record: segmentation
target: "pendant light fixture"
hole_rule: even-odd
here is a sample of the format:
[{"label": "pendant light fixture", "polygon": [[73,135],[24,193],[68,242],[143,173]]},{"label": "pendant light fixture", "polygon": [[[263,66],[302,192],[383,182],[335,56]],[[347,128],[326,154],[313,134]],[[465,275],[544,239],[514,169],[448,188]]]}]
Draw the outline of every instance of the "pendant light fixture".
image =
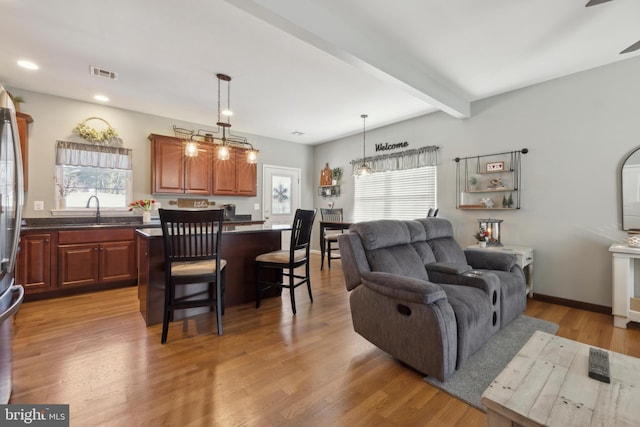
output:
[{"label": "pendant light fixture", "polygon": [[[223,161],[230,159],[231,155],[230,150],[232,147],[242,149],[246,156],[246,163],[251,164],[257,163],[257,158],[259,151],[243,137],[232,135],[230,129],[231,127],[230,118],[233,114],[230,103],[230,85],[231,77],[225,74],[219,73],[216,76],[218,80],[217,131],[205,130],[200,130],[196,133],[173,126],[177,136],[185,138],[185,156],[190,157],[197,157],[199,150],[199,143],[212,144],[217,147],[216,158]],[[223,105],[222,93],[224,84],[226,84],[226,105]]]},{"label": "pendant light fixture", "polygon": [[[221,73],[217,73],[218,83],[218,115],[217,126],[222,128],[222,144],[218,149],[217,156],[219,160],[228,160],[230,156],[229,152],[229,148],[227,144],[226,129],[231,127],[230,120],[231,115],[233,114],[230,107],[230,85],[231,77]],[[227,85],[227,105],[225,109],[221,109],[221,82],[225,81]],[[226,122],[221,121],[221,116],[226,116],[227,120]]]},{"label": "pendant light fixture", "polygon": [[362,114],[361,117],[363,120],[363,154],[362,163],[357,171],[357,176],[362,176],[370,174],[370,169],[366,162],[366,120],[368,116],[367,114]]}]

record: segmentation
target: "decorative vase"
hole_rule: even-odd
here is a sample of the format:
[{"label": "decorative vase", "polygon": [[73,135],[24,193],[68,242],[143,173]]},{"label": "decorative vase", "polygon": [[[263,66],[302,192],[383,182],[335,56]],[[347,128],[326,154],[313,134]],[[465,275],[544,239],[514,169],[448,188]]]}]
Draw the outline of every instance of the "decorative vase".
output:
[{"label": "decorative vase", "polygon": [[484,248],[487,246],[487,242],[485,241],[479,241],[478,244],[479,247]]},{"label": "decorative vase", "polygon": [[144,224],[147,224],[151,222],[151,212],[149,211],[143,211],[142,214],[142,219]]}]

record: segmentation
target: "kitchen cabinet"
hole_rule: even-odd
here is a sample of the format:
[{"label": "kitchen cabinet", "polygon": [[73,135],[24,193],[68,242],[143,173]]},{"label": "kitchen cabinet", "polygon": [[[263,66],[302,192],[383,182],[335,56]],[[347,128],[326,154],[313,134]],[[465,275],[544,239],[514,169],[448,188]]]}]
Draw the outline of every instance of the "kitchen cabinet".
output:
[{"label": "kitchen cabinet", "polygon": [[148,137],[151,141],[152,174],[151,179],[151,194],[196,194],[207,195],[212,194],[213,168],[212,158],[213,146],[206,144],[199,144],[197,157],[187,157],[184,153],[184,140],[179,138],[152,134]]},{"label": "kitchen cabinet", "polygon": [[247,162],[246,150],[235,147],[230,147],[228,160],[219,160],[216,155],[214,162],[214,184],[213,194],[220,195],[253,196],[257,196],[257,164]]},{"label": "kitchen cabinet", "polygon": [[92,228],[69,230],[53,228],[25,230],[21,232],[20,247],[16,264],[16,281],[24,286],[27,300],[41,299],[95,290],[132,285],[137,281],[137,270],[135,246],[135,227],[110,227],[97,229]]},{"label": "kitchen cabinet", "polygon": [[16,112],[16,118],[20,142],[23,166],[24,186],[24,190],[27,191],[28,187],[28,153],[29,131],[29,125],[34,121],[30,115],[20,112]]},{"label": "kitchen cabinet", "polygon": [[18,254],[16,268],[16,277],[17,283],[23,285],[27,293],[30,294],[49,291],[55,288],[55,284],[52,278],[52,267],[54,266],[55,260],[53,249],[56,245],[57,233],[45,232],[22,233],[20,243],[20,250]]},{"label": "kitchen cabinet", "polygon": [[119,228],[113,229],[92,231],[83,230],[59,231],[57,255],[58,259],[58,284],[60,288],[68,287],[98,285],[123,282],[135,282],[137,278],[136,258],[133,228]]}]

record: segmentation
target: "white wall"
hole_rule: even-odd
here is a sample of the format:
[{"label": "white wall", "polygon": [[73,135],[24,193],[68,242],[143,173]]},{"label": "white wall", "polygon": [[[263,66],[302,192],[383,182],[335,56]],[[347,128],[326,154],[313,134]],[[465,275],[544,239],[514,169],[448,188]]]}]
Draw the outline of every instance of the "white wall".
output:
[{"label": "white wall", "polygon": [[[71,132],[80,121],[94,116],[105,118],[118,132],[123,141],[124,147],[133,149],[133,195],[135,199],[152,197],[150,193],[151,181],[150,142],[147,138],[149,134],[174,135],[172,125],[188,129],[216,129],[210,125],[190,123],[75,100],[22,90],[18,88],[8,88],[14,94],[23,96],[27,101],[20,107],[22,111],[31,115],[34,120],[30,128],[29,153],[29,186],[25,201],[25,217],[42,217],[50,215],[50,210],[55,208],[54,172],[55,166],[55,145],[57,140],[87,142]],[[258,196],[251,197],[210,196],[208,200],[213,200],[219,205],[226,203],[235,203],[237,214],[252,214],[255,219],[262,218],[262,212],[254,210],[254,203],[262,203],[262,164],[268,164],[299,168],[302,170],[302,206],[308,208],[313,207],[313,149],[309,146],[253,135],[243,134],[234,130],[234,134],[245,136],[260,152],[258,163]],[[45,202],[45,211],[33,211],[33,203],[37,199]],[[175,200],[177,196],[160,196],[154,198],[168,207],[168,200]],[[88,122],[99,129],[100,122]]]},{"label": "white wall", "polygon": [[[489,216],[502,219],[503,243],[534,247],[535,251],[534,290],[541,294],[604,306],[611,306],[611,258],[608,248],[612,243],[623,241],[626,235],[621,230],[619,174],[622,160],[640,144],[639,120],[640,116],[640,58],[632,58],[609,66],[591,70],[473,103],[471,119],[459,120],[442,113],[435,113],[367,132],[367,155],[374,155],[374,143],[409,141],[411,149],[433,144],[441,147],[441,160],[438,169],[438,203],[440,214],[453,222],[458,242],[463,245],[475,243],[472,235],[477,227],[477,219]],[[522,158],[522,209],[514,211],[488,211],[456,210],[455,158],[517,150],[522,148],[531,150]],[[331,167],[342,166],[350,172],[349,160],[362,157],[362,135],[354,136],[315,146],[315,182],[317,187],[321,170],[328,161]],[[347,172],[342,181],[342,197],[336,200],[336,207],[344,207],[347,220],[353,213],[353,179]],[[316,206],[326,206],[327,200],[316,196]],[[354,121],[360,121],[359,115],[368,111],[354,112]]]}]

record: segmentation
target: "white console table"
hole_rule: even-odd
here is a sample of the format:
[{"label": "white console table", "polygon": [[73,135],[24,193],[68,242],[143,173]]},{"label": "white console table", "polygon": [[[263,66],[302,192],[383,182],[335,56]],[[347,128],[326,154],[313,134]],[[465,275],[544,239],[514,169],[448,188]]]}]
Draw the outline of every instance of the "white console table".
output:
[{"label": "white console table", "polygon": [[524,270],[526,281],[526,291],[529,297],[533,298],[533,272],[534,252],[533,248],[513,245],[493,246],[481,247],[477,245],[471,245],[466,248],[469,249],[475,249],[485,251],[489,251],[512,254],[516,255],[516,263]]},{"label": "white console table", "polygon": [[626,328],[627,323],[630,321],[640,322],[640,299],[635,297],[634,287],[635,285],[635,260],[640,258],[640,248],[636,248],[630,247],[625,244],[612,244],[609,249],[612,254],[613,259],[612,278],[612,313],[614,317],[614,326],[621,328]]}]

